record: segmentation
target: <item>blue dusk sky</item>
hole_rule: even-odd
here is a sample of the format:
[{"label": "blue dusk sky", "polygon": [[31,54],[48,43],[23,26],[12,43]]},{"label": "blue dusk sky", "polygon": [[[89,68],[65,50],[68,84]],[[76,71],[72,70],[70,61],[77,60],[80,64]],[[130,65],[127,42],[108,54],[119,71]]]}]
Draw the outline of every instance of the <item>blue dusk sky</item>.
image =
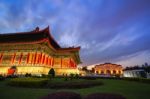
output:
[{"label": "blue dusk sky", "polygon": [[102,63],[109,62],[116,63],[120,64],[124,66],[130,66],[139,64],[140,65],[146,62],[150,63],[150,0],[0,0],[0,33],[9,33],[26,31],[30,31],[34,29],[38,26],[42,29],[49,25],[51,33],[58,43],[63,47],[77,46],[81,46],[80,56],[83,63],[80,65],[89,65]]}]

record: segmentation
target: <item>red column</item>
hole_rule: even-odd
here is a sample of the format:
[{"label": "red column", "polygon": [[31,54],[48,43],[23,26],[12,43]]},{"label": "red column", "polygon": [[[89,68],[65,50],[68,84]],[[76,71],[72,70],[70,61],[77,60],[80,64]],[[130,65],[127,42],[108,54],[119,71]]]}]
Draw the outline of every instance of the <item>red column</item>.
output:
[{"label": "red column", "polygon": [[12,64],[14,55],[13,53],[11,56],[11,59],[10,64]]},{"label": "red column", "polygon": [[48,56],[46,56],[45,64],[47,65],[48,63]]},{"label": "red column", "polygon": [[43,57],[42,64],[44,64],[45,60],[45,54]]},{"label": "red column", "polygon": [[1,65],[1,60],[2,54],[0,54],[0,63]]},{"label": "red column", "polygon": [[11,63],[13,64],[16,56],[16,53],[14,53],[13,57],[12,55],[12,59]]},{"label": "red column", "polygon": [[21,63],[23,55],[23,53],[21,53],[19,61],[19,65]]},{"label": "red column", "polygon": [[74,65],[75,69],[77,66],[76,62],[74,62],[75,67]]},{"label": "red column", "polygon": [[54,56],[52,62],[52,68],[54,65]]},{"label": "red column", "polygon": [[2,61],[3,53],[1,53],[0,58],[0,64]]},{"label": "red column", "polygon": [[74,60],[72,60],[72,66],[74,69],[75,65]]},{"label": "red column", "polygon": [[51,67],[51,56],[49,59],[49,64]]},{"label": "red column", "polygon": [[69,68],[73,67],[71,65],[71,57],[69,63]]},{"label": "red column", "polygon": [[69,68],[70,63],[70,59],[67,59],[67,68]]},{"label": "red column", "polygon": [[47,55],[45,56],[45,60],[44,64],[47,65]]},{"label": "red column", "polygon": [[47,65],[49,65],[49,55],[47,58]]},{"label": "red column", "polygon": [[34,64],[36,64],[37,52],[35,52],[34,60]]},{"label": "red column", "polygon": [[70,67],[73,68],[74,68],[74,62],[70,57]]},{"label": "red column", "polygon": [[49,59],[49,64],[51,67],[51,56]]},{"label": "red column", "polygon": [[62,57],[61,59],[61,69],[62,67]]},{"label": "red column", "polygon": [[43,53],[39,54],[38,61],[38,63],[39,65],[42,57],[42,54]]},{"label": "red column", "polygon": [[45,55],[45,59],[44,63],[46,66],[47,62],[47,55]]},{"label": "red column", "polygon": [[50,57],[48,57],[48,64],[50,67]]},{"label": "red column", "polygon": [[35,63],[34,62],[34,56],[35,56],[33,52],[32,55],[31,64]]},{"label": "red column", "polygon": [[42,64],[43,60],[43,54],[41,52],[40,64]]},{"label": "red column", "polygon": [[28,52],[27,57],[26,63],[28,64],[29,63],[30,53],[29,54]]}]

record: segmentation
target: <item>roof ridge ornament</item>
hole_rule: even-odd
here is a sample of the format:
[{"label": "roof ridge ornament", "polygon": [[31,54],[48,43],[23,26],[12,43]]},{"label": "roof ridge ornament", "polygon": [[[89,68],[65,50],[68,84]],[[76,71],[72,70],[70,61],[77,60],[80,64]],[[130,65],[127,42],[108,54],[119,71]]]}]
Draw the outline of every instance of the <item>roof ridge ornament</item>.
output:
[{"label": "roof ridge ornament", "polygon": [[38,27],[36,27],[35,31],[38,32],[39,32],[40,28]]}]

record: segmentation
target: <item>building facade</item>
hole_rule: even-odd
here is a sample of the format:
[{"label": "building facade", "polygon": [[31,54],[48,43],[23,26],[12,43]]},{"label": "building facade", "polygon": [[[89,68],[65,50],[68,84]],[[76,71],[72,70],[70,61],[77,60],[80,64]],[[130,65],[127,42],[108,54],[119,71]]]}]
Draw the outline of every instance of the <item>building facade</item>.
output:
[{"label": "building facade", "polygon": [[11,33],[4,34],[0,34],[0,74],[9,74],[10,71],[13,72],[14,69],[12,70],[9,70],[13,67],[15,67],[16,69],[16,73],[19,74],[31,73],[32,74],[47,74],[52,67],[55,71],[57,76],[58,75],[73,73],[78,73],[77,66],[80,62],[79,51],[80,51],[80,47],[75,47],[63,48],[55,41],[50,32],[48,27],[42,30],[39,30],[38,26],[35,30],[29,32]]},{"label": "building facade", "polygon": [[107,75],[122,75],[123,73],[122,69],[123,71],[123,67],[120,65],[109,63],[103,63],[105,64],[100,64],[95,66],[94,69],[94,70],[96,74]]},{"label": "building facade", "polygon": [[133,69],[131,70],[124,70],[123,72],[123,76],[126,77],[130,77],[137,78],[135,77],[140,78],[142,77],[145,78],[147,77],[147,74],[144,69]]}]

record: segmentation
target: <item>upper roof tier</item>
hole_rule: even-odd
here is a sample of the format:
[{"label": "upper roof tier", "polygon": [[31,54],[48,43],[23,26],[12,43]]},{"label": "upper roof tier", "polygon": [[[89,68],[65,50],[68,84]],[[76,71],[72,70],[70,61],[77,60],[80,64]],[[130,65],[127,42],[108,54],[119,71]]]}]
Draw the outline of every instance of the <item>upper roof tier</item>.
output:
[{"label": "upper roof tier", "polygon": [[42,30],[39,30],[38,26],[35,30],[29,32],[25,32],[11,33],[0,34],[0,43],[16,43],[25,42],[23,43],[38,41],[45,39],[48,39],[51,45],[56,49],[62,48],[59,46],[59,45],[54,39],[51,35],[49,29],[49,27],[46,28]]},{"label": "upper roof tier", "polygon": [[36,29],[32,31],[27,32],[23,32],[11,33],[0,34],[0,44],[11,43],[22,43],[35,42],[39,41],[48,40],[50,44],[51,45],[56,49],[60,51],[71,51],[80,50],[80,47],[75,47],[61,48],[60,46],[55,40],[52,36],[49,30],[49,26],[44,29],[42,30],[39,30],[39,27],[36,27]]}]

